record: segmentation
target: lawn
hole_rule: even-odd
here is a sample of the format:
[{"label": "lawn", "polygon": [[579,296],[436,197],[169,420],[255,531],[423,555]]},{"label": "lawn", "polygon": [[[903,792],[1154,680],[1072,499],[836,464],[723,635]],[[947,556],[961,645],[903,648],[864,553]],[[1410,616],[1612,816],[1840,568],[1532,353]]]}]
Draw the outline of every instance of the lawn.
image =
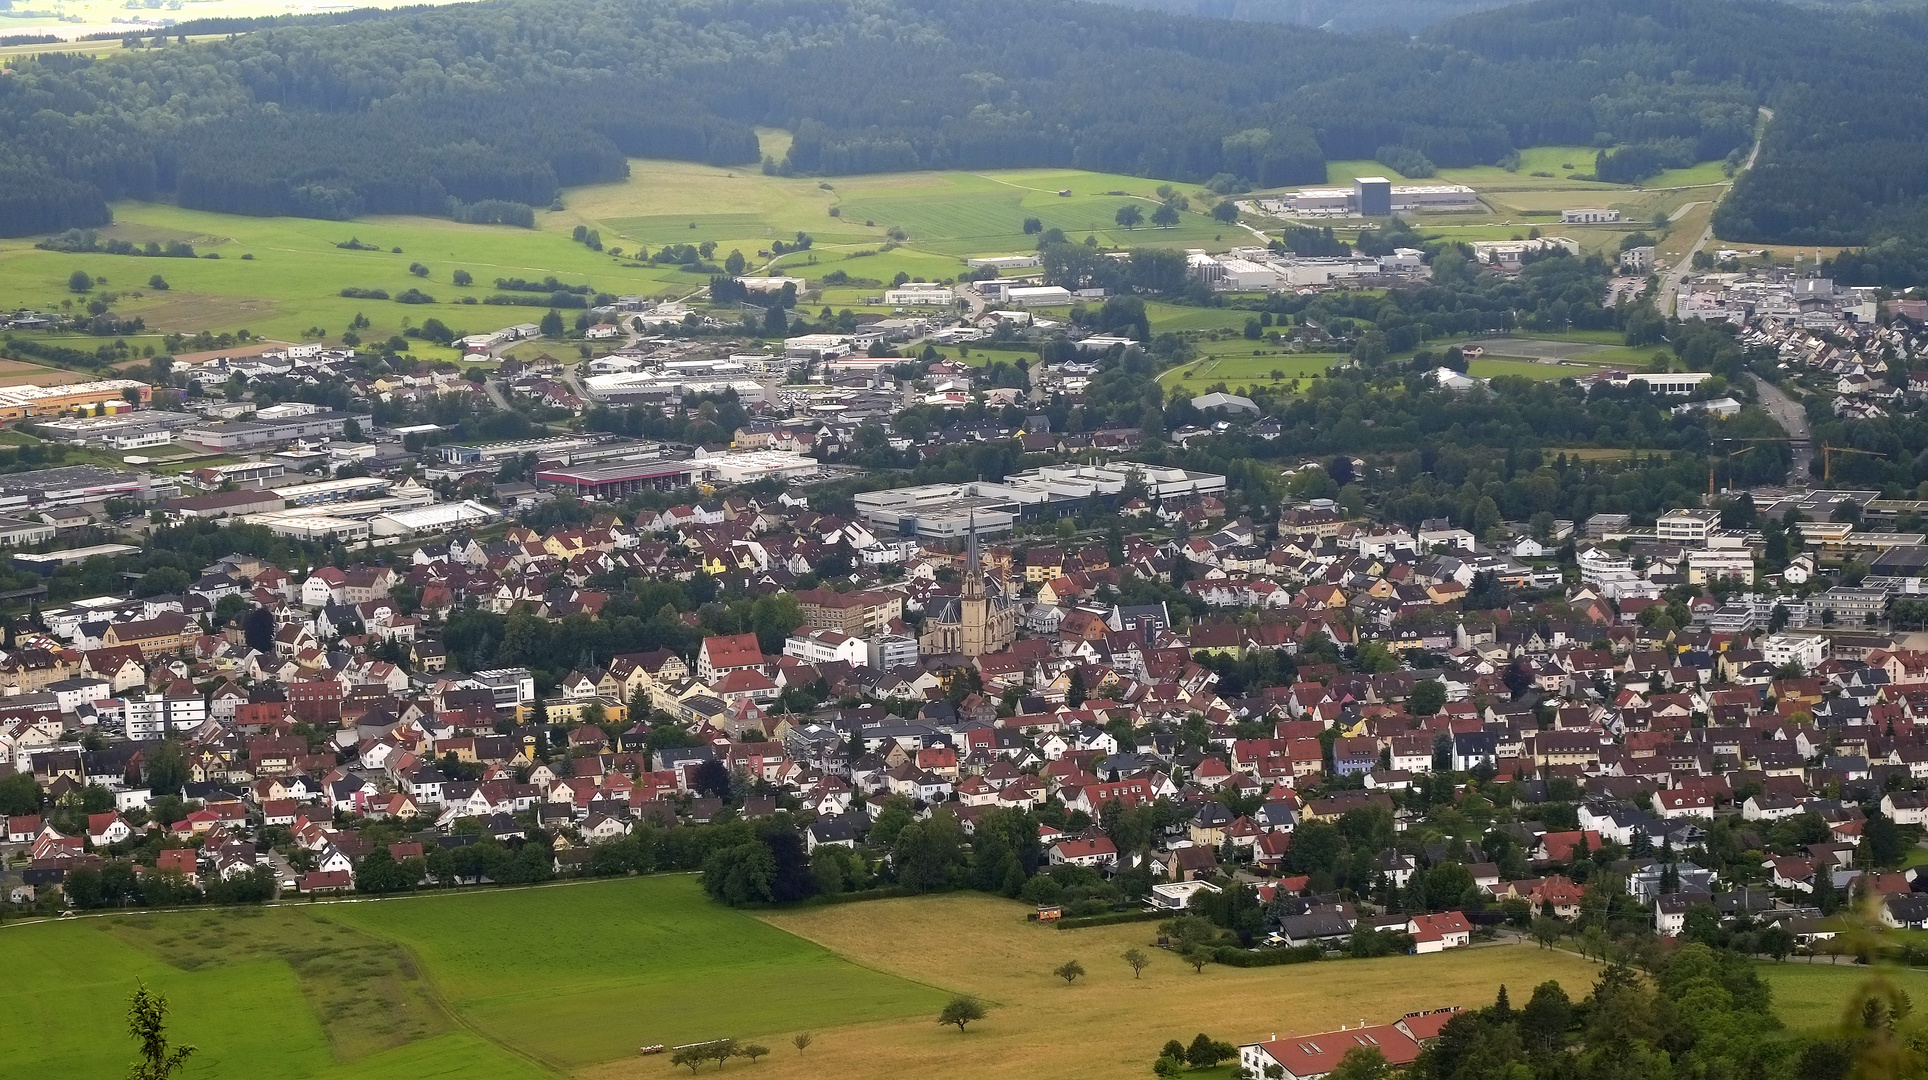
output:
[{"label": "lawn", "polygon": [[[1764,963],[1758,966],[1760,973],[1773,989],[1775,1011],[1790,1028],[1801,1031],[1812,1031],[1826,1028],[1838,1022],[1845,1002],[1856,986],[1872,974],[1869,968],[1852,964],[1807,963],[1792,960],[1784,963]],[[1889,973],[1896,978],[1912,999],[1919,1001],[1928,993],[1928,974],[1918,969],[1890,969]]]},{"label": "lawn", "polygon": [[[1559,978],[1576,999],[1590,989],[1598,968],[1567,953],[1514,945],[1442,955],[1251,969],[1208,966],[1201,975],[1150,946],[1157,929],[1148,922],[1063,932],[1026,922],[1024,905],[973,893],[771,913],[763,918],[869,967],[970,992],[989,1004],[989,1017],[964,1033],[934,1024],[934,1014],[826,1032],[801,1056],[785,1047],[759,1067],[763,1080],[813,1080],[817,1077],[922,1074],[967,1080],[1014,1077],[1092,1080],[1144,1076],[1166,1039],[1190,1040],[1200,1030],[1235,1044],[1278,1034],[1319,1032],[1361,1020],[1388,1021],[1412,1010],[1448,1005],[1481,1006],[1490,1003],[1502,982],[1519,1002],[1541,981]],[[635,1059],[584,1070],[591,1080],[671,1075],[668,1066]],[[1153,961],[1138,980],[1118,957],[1129,947],[1147,948]],[[1076,957],[1089,973],[1071,986],[1051,974],[1051,968]]]},{"label": "lawn", "polygon": [[662,876],[539,889],[413,898],[397,902],[330,906],[329,919],[408,946],[456,1013],[483,1033],[567,1069],[631,1056],[642,1043],[675,1044],[727,1036],[770,1040],[789,1032],[933,1014],[947,998],[943,991],[848,962],[811,943],[706,900],[693,876]]},{"label": "lawn", "polygon": [[1589,369],[1581,369],[1559,364],[1545,364],[1527,360],[1481,358],[1468,362],[1468,374],[1478,378],[1488,379],[1500,376],[1520,376],[1536,380],[1555,380],[1587,373]]}]

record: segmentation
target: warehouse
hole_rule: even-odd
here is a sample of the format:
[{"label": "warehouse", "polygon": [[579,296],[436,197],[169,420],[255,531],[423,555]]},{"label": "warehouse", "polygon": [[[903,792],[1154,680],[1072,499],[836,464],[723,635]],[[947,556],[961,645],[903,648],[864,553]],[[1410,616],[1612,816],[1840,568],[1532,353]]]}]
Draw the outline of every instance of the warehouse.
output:
[{"label": "warehouse", "polygon": [[147,384],[127,379],[111,379],[51,387],[42,387],[30,384],[0,388],[0,420],[56,415],[75,409],[91,409],[97,406],[107,411],[118,411],[147,405],[152,392]]},{"label": "warehouse", "polygon": [[307,541],[336,542],[350,542],[368,539],[372,534],[372,527],[368,522],[318,515],[306,515],[281,512],[253,515],[241,519],[243,523],[265,527],[274,535]]},{"label": "warehouse", "polygon": [[219,450],[242,450],[286,445],[299,440],[342,437],[348,419],[357,419],[366,423],[368,419],[333,410],[322,410],[310,413],[271,420],[217,421],[200,424],[185,430],[182,437],[188,441]]},{"label": "warehouse", "polygon": [[537,487],[565,489],[581,496],[605,499],[617,499],[643,490],[672,490],[690,486],[708,471],[703,463],[690,460],[658,460],[550,469],[536,472]]},{"label": "warehouse", "polygon": [[471,500],[436,504],[379,514],[369,520],[374,536],[384,538],[404,538],[423,533],[437,533],[454,529],[480,527],[501,519],[501,512]]},{"label": "warehouse", "polygon": [[383,496],[388,493],[392,483],[379,477],[356,477],[297,484],[279,488],[274,492],[288,506],[297,507],[346,502]]},{"label": "warehouse", "polygon": [[188,520],[204,520],[261,513],[282,509],[285,504],[279,493],[255,489],[240,489],[232,491],[217,492],[167,500],[163,505],[171,513]]},{"label": "warehouse", "polygon": [[0,512],[33,506],[38,507],[72,504],[116,498],[140,498],[148,488],[141,474],[91,465],[78,465],[51,469],[0,475]]},{"label": "warehouse", "polygon": [[788,481],[818,473],[821,464],[809,456],[778,450],[748,450],[724,453],[703,458],[702,463],[718,483],[734,485],[750,483],[769,478]]}]

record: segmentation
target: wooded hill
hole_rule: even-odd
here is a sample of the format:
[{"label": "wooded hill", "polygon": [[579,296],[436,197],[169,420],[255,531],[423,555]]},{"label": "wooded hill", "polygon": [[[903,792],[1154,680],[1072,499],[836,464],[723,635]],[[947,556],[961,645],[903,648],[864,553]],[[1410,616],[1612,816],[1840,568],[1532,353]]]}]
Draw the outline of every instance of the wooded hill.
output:
[{"label": "wooded hill", "polygon": [[[983,0],[963,6],[926,0],[491,0],[457,7],[268,21],[223,43],[136,49],[97,60],[58,55],[22,62],[0,81],[0,233],[18,235],[103,223],[109,198],[173,196],[190,208],[340,218],[371,212],[454,214],[483,199],[546,205],[561,186],[621,178],[630,155],[749,165],[761,159],[753,124],[794,130],[786,170],[827,174],[942,168],[1070,166],[1232,186],[1323,182],[1325,159],[1417,152],[1441,167],[1502,162],[1517,147],[1556,143],[1635,144],[1626,166],[1672,157],[1718,158],[1745,148],[1759,103],[1779,109],[1762,166],[1723,208],[1723,225],[1739,239],[1848,240],[1917,207],[1908,182],[1924,153],[1918,103],[1928,83],[1928,25],[1919,14],[1838,14],[1734,0],[1559,0],[1466,16],[1415,40],[1163,15],[1063,0]],[[176,27],[186,33],[247,28],[227,22]]]}]

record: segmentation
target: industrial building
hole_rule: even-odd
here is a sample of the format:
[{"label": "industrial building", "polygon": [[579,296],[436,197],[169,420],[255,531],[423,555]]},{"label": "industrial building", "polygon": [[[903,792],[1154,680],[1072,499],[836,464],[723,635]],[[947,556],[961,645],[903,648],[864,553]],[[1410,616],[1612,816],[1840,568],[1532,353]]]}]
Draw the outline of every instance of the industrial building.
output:
[{"label": "industrial building", "polygon": [[16,566],[47,575],[52,575],[64,566],[80,563],[94,557],[114,558],[139,553],[142,549],[136,546],[121,544],[104,544],[87,547],[38,553],[21,552],[13,554],[12,559]]},{"label": "industrial building", "polygon": [[506,459],[532,453],[546,459],[559,459],[573,452],[593,447],[606,440],[592,435],[579,436],[560,436],[479,444],[451,444],[437,447],[436,452],[442,461],[452,465],[479,466],[495,465]]},{"label": "industrial building", "polygon": [[888,290],[884,294],[884,304],[895,307],[924,306],[949,306],[957,299],[954,290],[945,286],[918,284],[909,284]]},{"label": "industrial building", "polygon": [[1007,270],[1032,268],[1041,266],[1041,256],[1035,253],[998,256],[989,256],[966,259],[966,266],[973,269],[994,268],[1001,272]]},{"label": "industrial building", "polygon": [[727,485],[745,484],[772,478],[786,481],[817,473],[822,467],[813,457],[781,450],[743,450],[711,455],[700,459],[701,465],[716,482]]},{"label": "industrial building", "polygon": [[707,473],[706,462],[685,459],[623,462],[598,465],[553,468],[536,472],[536,484],[541,488],[566,490],[580,496],[604,499],[619,499],[633,493],[646,490],[672,490],[689,486]]},{"label": "industrial building", "polygon": [[351,502],[385,495],[391,490],[391,481],[378,477],[353,477],[290,485],[275,489],[274,494],[287,507],[304,507],[324,504]]},{"label": "industrial building", "polygon": [[275,535],[306,541],[341,542],[345,543],[366,540],[372,536],[372,527],[368,521],[359,521],[317,514],[301,514],[284,512],[251,515],[242,519],[243,523],[265,527]]},{"label": "industrial building", "polygon": [[1393,210],[1391,181],[1383,177],[1356,177],[1353,186],[1353,202],[1355,211],[1363,217],[1381,217],[1390,216]]},{"label": "industrial building", "polygon": [[1464,185],[1452,184],[1394,185],[1384,177],[1359,177],[1350,188],[1312,188],[1254,200],[1254,208],[1265,213],[1293,216],[1328,217],[1371,217],[1403,212],[1446,212],[1475,210],[1481,207],[1476,191]]},{"label": "industrial building", "polygon": [[1563,224],[1597,224],[1618,222],[1621,218],[1618,210],[1590,208],[1563,209],[1561,220]]},{"label": "industrial building", "polygon": [[11,517],[0,517],[0,547],[26,547],[55,540],[56,530],[54,526],[41,522]]},{"label": "industrial building", "polygon": [[205,422],[186,429],[182,435],[185,440],[219,450],[244,450],[287,445],[299,440],[342,437],[348,419],[357,419],[365,423],[370,419],[332,410],[321,410],[300,415],[268,419]]},{"label": "industrial building", "polygon": [[93,465],[78,465],[0,475],[0,513],[22,509],[75,504],[115,498],[146,498],[151,490],[147,479],[138,473],[104,468]]},{"label": "industrial building", "polygon": [[369,519],[374,537],[401,539],[424,533],[437,533],[456,529],[480,527],[501,519],[501,512],[472,500],[451,503],[440,503],[379,514]]},{"label": "industrial building", "polygon": [[173,441],[179,431],[198,422],[199,418],[189,413],[158,411],[129,411],[114,415],[97,417],[62,417],[38,421],[33,426],[34,432],[42,437],[65,443],[124,451],[165,444]]},{"label": "industrial building", "polygon": [[1128,462],[1111,465],[1049,465],[1007,477],[1002,483],[935,484],[862,493],[854,497],[858,513],[874,526],[902,535],[936,539],[954,539],[973,533],[993,535],[1009,531],[1018,519],[1035,520],[1074,515],[1093,502],[1114,499],[1135,479],[1152,499],[1222,493],[1226,488],[1225,476]]},{"label": "industrial building", "polygon": [[[146,384],[126,379],[112,379],[49,387],[30,384],[0,388],[0,420],[8,420],[57,415],[71,410],[100,408],[106,411],[130,410],[148,405],[152,389]],[[136,400],[129,401],[129,391]]]}]

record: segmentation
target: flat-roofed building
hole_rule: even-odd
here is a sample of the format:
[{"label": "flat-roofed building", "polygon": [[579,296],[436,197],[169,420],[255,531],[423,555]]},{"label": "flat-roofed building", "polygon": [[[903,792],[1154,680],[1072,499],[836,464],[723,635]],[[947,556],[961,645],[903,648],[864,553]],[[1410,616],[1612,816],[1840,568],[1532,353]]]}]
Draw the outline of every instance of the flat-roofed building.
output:
[{"label": "flat-roofed building", "polygon": [[76,409],[100,409],[113,412],[134,409],[148,405],[152,389],[146,384],[126,379],[110,379],[47,387],[28,384],[0,388],[0,420],[56,415]]},{"label": "flat-roofed building", "polygon": [[685,459],[617,463],[572,467],[561,467],[539,471],[536,475],[537,487],[568,490],[578,495],[605,499],[618,498],[643,490],[671,490],[689,486],[708,473],[706,462]]}]

